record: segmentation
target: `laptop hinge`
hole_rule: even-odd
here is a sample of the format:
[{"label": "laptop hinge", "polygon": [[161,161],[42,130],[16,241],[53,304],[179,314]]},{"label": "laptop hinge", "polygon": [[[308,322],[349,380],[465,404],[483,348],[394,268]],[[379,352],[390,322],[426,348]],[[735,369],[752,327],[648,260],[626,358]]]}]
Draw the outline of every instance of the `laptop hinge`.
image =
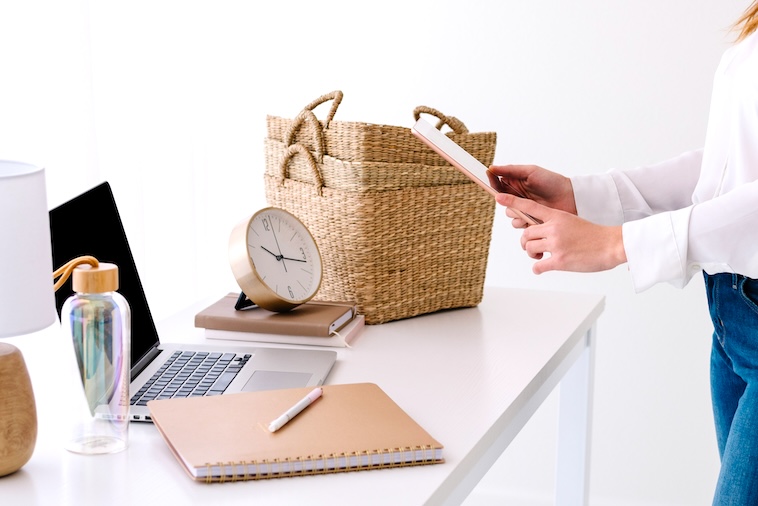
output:
[{"label": "laptop hinge", "polygon": [[137,362],[131,369],[131,379],[134,380],[157,356],[161,351],[158,346],[160,344],[156,344],[147,351]]}]

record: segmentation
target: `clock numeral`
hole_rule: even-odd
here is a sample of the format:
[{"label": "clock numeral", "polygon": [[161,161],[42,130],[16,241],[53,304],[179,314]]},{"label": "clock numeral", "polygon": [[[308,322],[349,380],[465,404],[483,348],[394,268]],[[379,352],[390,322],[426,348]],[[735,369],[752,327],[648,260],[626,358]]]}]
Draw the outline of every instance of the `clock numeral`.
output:
[{"label": "clock numeral", "polygon": [[306,254],[303,248],[301,247],[300,246],[300,250],[302,257],[303,260],[307,260]]},{"label": "clock numeral", "polygon": [[291,287],[292,286],[288,286],[288,290],[290,297],[294,299],[295,296],[293,291]]},{"label": "clock numeral", "polygon": [[262,222],[265,231],[270,231],[271,227],[270,228],[270,223],[268,219],[269,218],[264,218]]}]

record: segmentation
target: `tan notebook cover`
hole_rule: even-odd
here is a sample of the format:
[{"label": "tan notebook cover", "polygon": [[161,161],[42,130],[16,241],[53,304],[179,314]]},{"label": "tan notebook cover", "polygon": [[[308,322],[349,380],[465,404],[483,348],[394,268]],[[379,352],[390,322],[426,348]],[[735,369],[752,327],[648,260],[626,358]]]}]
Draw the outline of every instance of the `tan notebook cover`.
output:
[{"label": "tan notebook cover", "polygon": [[322,302],[310,301],[286,313],[273,312],[257,307],[239,311],[234,308],[238,294],[230,293],[195,315],[195,326],[200,328],[222,330],[320,337],[329,337],[334,331],[338,331],[356,315],[355,305],[347,302]]},{"label": "tan notebook cover", "polygon": [[253,392],[208,397],[182,398],[150,401],[148,405],[154,422],[174,454],[193,479],[206,482],[247,480],[390,467],[443,463],[442,445],[433,438],[376,385],[371,383],[323,386],[323,395],[275,433],[268,431],[269,424],[310,392],[312,387]]}]

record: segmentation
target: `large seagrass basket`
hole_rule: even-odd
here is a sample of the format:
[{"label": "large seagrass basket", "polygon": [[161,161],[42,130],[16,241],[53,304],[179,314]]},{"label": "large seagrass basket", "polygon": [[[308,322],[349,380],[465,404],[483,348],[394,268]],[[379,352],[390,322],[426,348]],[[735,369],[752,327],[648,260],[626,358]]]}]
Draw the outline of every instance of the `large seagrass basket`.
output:
[{"label": "large seagrass basket", "polygon": [[[321,251],[324,273],[317,300],[353,300],[368,324],[377,324],[445,309],[474,306],[481,302],[495,206],[490,196],[413,136],[409,128],[332,120],[343,94],[338,91],[318,98],[292,119],[269,116],[267,120],[265,187],[268,204],[286,209],[303,221],[313,235]],[[494,160],[496,133],[469,133],[463,123],[425,106],[413,110],[416,120],[423,113],[437,116],[439,129],[446,125],[453,131],[447,134],[487,166]],[[324,122],[317,119],[312,109],[329,100],[334,102]]]}]

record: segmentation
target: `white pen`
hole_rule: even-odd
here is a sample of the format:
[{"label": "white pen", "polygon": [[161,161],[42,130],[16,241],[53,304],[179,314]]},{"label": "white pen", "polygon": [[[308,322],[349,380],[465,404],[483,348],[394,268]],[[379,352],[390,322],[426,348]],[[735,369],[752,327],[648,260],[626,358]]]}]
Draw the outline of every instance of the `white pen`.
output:
[{"label": "white pen", "polygon": [[283,414],[269,424],[269,429],[272,433],[278,430],[321,396],[323,392],[322,388],[317,387]]}]

